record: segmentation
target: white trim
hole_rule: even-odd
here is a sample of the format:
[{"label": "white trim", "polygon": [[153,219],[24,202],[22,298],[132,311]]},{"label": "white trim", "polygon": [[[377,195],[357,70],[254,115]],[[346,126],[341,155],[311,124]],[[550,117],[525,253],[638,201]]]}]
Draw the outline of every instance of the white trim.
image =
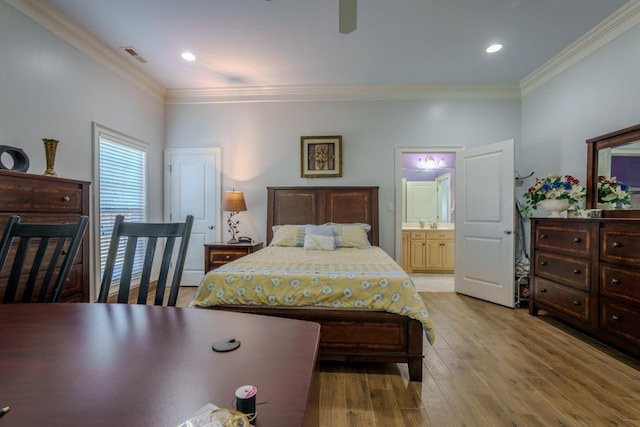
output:
[{"label": "white trim", "polygon": [[162,101],[165,94],[165,89],[148,75],[124,59],[115,51],[100,41],[93,35],[75,23],[46,2],[37,0],[3,0],[8,4],[60,38],[104,66],[115,72],[157,99]]},{"label": "white trim", "polygon": [[401,252],[402,244],[403,200],[403,193],[404,189],[402,171],[402,158],[403,154],[428,152],[441,153],[457,153],[464,150],[465,146],[395,146],[395,177],[394,181],[395,193],[395,239],[394,258],[399,265],[402,265]]},{"label": "white trim", "polygon": [[531,92],[602,47],[640,23],[640,0],[632,0],[552,58],[536,70],[520,81],[523,96]]},{"label": "white trim", "polygon": [[361,84],[339,85],[277,86],[220,88],[184,89],[167,89],[165,99],[165,104],[196,104],[241,103],[307,101],[397,100],[444,99],[507,99],[520,98],[520,89],[518,84],[385,84],[378,85]]}]

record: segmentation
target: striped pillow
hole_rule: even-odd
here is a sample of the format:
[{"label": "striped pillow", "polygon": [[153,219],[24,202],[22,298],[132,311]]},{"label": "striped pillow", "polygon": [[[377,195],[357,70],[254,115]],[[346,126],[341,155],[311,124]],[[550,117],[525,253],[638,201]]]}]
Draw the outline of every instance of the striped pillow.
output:
[{"label": "striped pillow", "polygon": [[335,242],[333,236],[329,236],[317,234],[306,234],[304,240],[304,249],[307,250],[333,251],[335,248]]}]

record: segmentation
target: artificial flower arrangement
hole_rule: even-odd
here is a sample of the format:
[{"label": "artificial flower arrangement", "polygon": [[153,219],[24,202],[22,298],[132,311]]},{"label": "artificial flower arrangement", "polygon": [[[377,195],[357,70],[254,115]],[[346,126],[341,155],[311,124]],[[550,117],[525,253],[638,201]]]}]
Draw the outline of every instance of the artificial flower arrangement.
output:
[{"label": "artificial flower arrangement", "polygon": [[548,199],[553,199],[568,200],[570,207],[578,207],[585,197],[586,193],[585,187],[581,185],[578,179],[570,175],[551,174],[541,178],[537,178],[533,186],[524,194],[525,204],[523,211],[523,215],[530,216],[532,211],[536,209],[539,202]]},{"label": "artificial flower arrangement", "polygon": [[607,203],[623,208],[630,206],[631,202],[630,197],[630,189],[628,185],[621,182],[618,182],[616,177],[608,177],[600,175],[602,176],[598,176],[598,182],[597,186],[598,192],[598,203]]}]

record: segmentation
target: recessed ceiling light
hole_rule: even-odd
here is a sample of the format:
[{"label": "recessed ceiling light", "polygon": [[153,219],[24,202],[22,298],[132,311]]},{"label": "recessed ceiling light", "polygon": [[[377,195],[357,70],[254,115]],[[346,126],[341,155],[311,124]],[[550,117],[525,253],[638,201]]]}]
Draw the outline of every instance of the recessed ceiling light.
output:
[{"label": "recessed ceiling light", "polygon": [[488,53],[494,53],[499,51],[503,48],[502,44],[493,44],[487,48],[486,51]]},{"label": "recessed ceiling light", "polygon": [[183,52],[181,55],[182,58],[187,61],[195,61],[196,57],[190,52]]}]

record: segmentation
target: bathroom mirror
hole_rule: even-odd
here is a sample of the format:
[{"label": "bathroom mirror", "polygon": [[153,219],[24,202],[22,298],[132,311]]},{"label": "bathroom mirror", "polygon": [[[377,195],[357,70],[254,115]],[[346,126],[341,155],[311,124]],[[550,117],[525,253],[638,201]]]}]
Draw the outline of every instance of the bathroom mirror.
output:
[{"label": "bathroom mirror", "polygon": [[585,208],[598,208],[597,191],[598,175],[616,177],[619,182],[623,182],[631,188],[631,208],[622,210],[610,209],[603,210],[603,217],[618,218],[635,218],[640,217],[640,124],[587,140],[587,192]]}]

